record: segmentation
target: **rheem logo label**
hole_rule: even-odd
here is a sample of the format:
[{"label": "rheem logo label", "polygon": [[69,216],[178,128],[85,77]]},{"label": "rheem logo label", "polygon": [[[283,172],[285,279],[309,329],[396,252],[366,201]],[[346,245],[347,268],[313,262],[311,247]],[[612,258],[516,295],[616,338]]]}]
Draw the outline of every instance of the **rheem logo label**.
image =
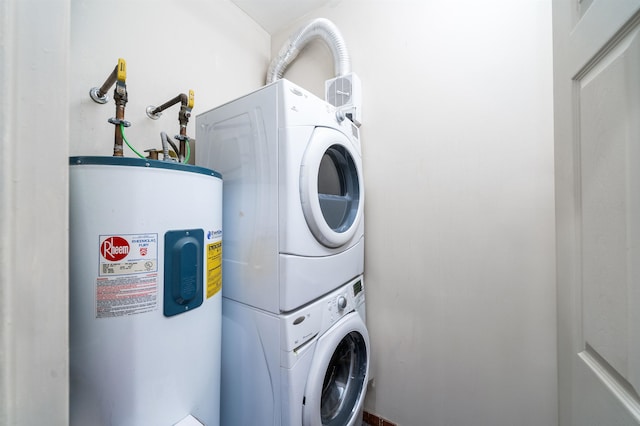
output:
[{"label": "rheem logo label", "polygon": [[107,260],[112,262],[116,262],[122,260],[129,254],[130,248],[129,244],[127,240],[121,237],[116,236],[112,236],[104,240],[101,245],[100,250],[102,256]]}]

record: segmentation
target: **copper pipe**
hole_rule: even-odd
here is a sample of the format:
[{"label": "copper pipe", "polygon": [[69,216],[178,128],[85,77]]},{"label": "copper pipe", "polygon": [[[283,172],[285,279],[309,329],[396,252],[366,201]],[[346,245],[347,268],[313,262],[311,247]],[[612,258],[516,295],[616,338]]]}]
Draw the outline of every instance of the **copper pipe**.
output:
[{"label": "copper pipe", "polygon": [[113,84],[116,82],[118,70],[118,66],[117,64],[112,72],[101,87],[99,88],[97,93],[98,97],[104,97]]},{"label": "copper pipe", "polygon": [[128,97],[126,89],[126,84],[122,82],[118,82],[114,91],[114,100],[116,104],[116,116],[113,124],[115,125],[114,142],[114,147],[113,156],[120,157],[124,157],[123,138],[121,126],[125,123],[124,116],[125,118],[125,107],[128,100]]},{"label": "copper pipe", "polygon": [[150,114],[155,115],[176,104],[180,102],[184,105],[186,105],[188,101],[188,98],[186,94],[181,93],[174,98],[155,108],[150,112]]},{"label": "copper pipe", "polygon": [[149,153],[148,154],[147,158],[149,159],[158,160],[158,156],[162,151],[154,149],[149,149],[144,151]]},{"label": "copper pipe", "polygon": [[110,88],[116,81],[124,83],[126,79],[126,62],[123,58],[118,58],[118,63],[114,69],[100,88],[94,87],[89,91],[89,95],[94,102],[101,104],[107,103],[109,98],[107,93]]},{"label": "copper pipe", "polygon": [[183,102],[179,113],[179,118],[180,128],[179,132],[180,152],[180,160],[183,162],[186,150],[187,132],[187,127],[188,123],[191,113],[191,109],[188,107],[186,102]]}]

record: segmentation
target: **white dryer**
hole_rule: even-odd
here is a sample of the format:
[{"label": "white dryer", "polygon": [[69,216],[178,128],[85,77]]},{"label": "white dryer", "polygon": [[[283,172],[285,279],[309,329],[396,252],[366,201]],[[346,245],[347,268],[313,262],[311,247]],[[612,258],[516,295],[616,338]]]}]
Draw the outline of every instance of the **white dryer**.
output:
[{"label": "white dryer", "polygon": [[224,177],[223,296],[274,313],[289,312],[327,293],[363,272],[364,256],[364,193],[359,129],[328,103],[285,79],[281,79],[250,94],[199,115],[196,120],[197,164],[220,171]]},{"label": "white dryer", "polygon": [[358,277],[329,294],[297,311],[284,315],[275,315],[223,297],[223,326],[222,361],[221,426],[263,425],[281,426],[318,426],[322,425],[345,426],[360,425],[369,373],[370,355],[369,337],[365,324],[365,296],[362,276]]}]

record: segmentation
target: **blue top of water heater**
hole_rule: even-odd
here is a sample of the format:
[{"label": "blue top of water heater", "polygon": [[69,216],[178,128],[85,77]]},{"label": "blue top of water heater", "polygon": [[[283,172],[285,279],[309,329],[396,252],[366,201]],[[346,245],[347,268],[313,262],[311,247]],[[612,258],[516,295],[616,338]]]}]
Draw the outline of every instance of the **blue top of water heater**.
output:
[{"label": "blue top of water heater", "polygon": [[127,166],[176,170],[194,173],[202,174],[215,177],[222,179],[222,175],[218,172],[214,170],[198,166],[170,161],[165,161],[139,158],[127,157],[99,156],[73,156],[69,158],[69,165],[104,165]]}]

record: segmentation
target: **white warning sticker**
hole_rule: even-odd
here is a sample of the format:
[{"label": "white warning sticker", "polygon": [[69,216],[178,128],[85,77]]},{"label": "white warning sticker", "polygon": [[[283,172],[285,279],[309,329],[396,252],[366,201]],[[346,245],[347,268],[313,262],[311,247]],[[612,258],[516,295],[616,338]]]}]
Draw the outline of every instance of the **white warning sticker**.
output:
[{"label": "white warning sticker", "polygon": [[100,235],[99,242],[99,276],[104,277],[145,273],[157,272],[158,264],[158,234],[121,234],[119,235]]},{"label": "white warning sticker", "polygon": [[150,274],[139,274],[124,276],[109,277],[97,278],[96,295],[96,318],[118,317],[121,316],[138,314],[152,311],[157,309],[158,298],[157,273]]}]

